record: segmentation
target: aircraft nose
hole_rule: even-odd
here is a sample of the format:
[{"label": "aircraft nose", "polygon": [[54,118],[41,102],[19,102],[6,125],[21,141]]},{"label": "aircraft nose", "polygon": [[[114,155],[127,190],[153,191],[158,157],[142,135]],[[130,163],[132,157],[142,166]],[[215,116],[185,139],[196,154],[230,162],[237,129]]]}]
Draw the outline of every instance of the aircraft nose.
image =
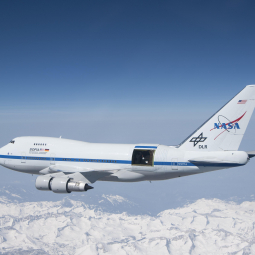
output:
[{"label": "aircraft nose", "polygon": [[3,159],[2,154],[0,150],[0,165],[4,165],[4,157]]},{"label": "aircraft nose", "polygon": [[0,148],[0,165],[4,165],[5,158],[4,160],[3,155],[3,148],[4,147]]}]

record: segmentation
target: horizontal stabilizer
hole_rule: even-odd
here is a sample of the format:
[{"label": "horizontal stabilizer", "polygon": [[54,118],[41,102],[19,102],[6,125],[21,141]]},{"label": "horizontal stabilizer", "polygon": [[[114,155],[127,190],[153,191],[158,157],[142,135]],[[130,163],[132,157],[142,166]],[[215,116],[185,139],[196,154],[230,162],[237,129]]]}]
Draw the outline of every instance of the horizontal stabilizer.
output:
[{"label": "horizontal stabilizer", "polygon": [[221,167],[229,166],[230,167],[237,166],[241,165],[237,162],[226,161],[216,160],[189,160],[189,162],[197,166],[218,167],[216,166]]},{"label": "horizontal stabilizer", "polygon": [[255,151],[251,151],[247,152],[247,153],[249,157],[250,158],[255,157]]},{"label": "horizontal stabilizer", "polygon": [[219,153],[215,152],[214,155],[209,155],[201,157],[192,158],[188,160],[191,163],[197,166],[212,167],[230,167],[239,166],[245,164],[247,161],[247,154],[244,152],[221,152]]}]

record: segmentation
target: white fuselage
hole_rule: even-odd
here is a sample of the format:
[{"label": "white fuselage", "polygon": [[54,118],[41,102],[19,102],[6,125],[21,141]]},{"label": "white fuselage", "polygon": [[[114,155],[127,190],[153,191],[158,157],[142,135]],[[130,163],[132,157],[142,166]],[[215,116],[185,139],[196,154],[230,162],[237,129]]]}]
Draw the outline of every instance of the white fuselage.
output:
[{"label": "white fuselage", "polygon": [[192,151],[184,151],[177,147],[154,144],[110,144],[90,143],[66,139],[43,137],[21,137],[13,139],[14,142],[8,144],[0,149],[0,164],[3,166],[13,170],[31,174],[42,174],[45,169],[56,166],[75,168],[87,171],[101,171],[112,172],[112,175],[103,176],[98,180],[105,181],[118,181],[127,182],[151,180],[161,180],[168,179],[200,173],[237,166],[245,165],[248,161],[247,153],[242,151],[218,151],[214,152]]}]

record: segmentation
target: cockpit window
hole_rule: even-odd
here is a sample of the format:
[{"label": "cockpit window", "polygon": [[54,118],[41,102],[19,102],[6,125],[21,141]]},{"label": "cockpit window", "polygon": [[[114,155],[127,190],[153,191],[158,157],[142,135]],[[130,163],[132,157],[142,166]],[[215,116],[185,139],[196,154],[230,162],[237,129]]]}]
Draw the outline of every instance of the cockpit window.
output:
[{"label": "cockpit window", "polygon": [[15,142],[15,140],[11,140],[10,143],[14,144]]}]

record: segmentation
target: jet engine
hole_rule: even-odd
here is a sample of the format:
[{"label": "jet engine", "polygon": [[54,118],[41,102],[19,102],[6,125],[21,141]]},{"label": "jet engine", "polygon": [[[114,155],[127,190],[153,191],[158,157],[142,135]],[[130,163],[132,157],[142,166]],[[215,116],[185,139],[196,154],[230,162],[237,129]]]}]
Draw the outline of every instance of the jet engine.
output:
[{"label": "jet engine", "polygon": [[73,191],[79,192],[86,191],[93,188],[86,183],[81,181],[75,181],[74,182],[72,178],[56,177],[56,178],[49,176],[40,176],[36,178],[36,183],[35,185],[38,190],[50,190],[54,192],[55,193],[70,193]]}]

